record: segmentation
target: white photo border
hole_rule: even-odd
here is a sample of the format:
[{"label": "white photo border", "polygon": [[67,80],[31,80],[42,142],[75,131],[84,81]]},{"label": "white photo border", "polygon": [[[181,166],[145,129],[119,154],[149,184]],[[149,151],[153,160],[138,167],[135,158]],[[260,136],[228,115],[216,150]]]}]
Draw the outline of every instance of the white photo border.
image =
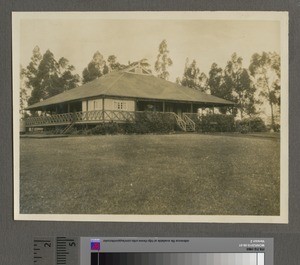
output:
[{"label": "white photo border", "polygon": [[[43,221],[52,221],[117,222],[174,222],[197,223],[269,223],[288,224],[288,167],[289,147],[288,134],[289,133],[288,96],[288,12],[282,11],[278,12],[270,11],[218,11],[160,12],[144,11],[134,12],[120,12],[12,12],[12,46],[13,76],[13,129],[14,193],[14,220]],[[87,19],[99,19],[99,15],[103,19],[128,19],[132,20],[153,19],[167,20],[171,19],[186,20],[200,19],[211,20],[268,20],[280,22],[281,58],[281,112],[280,117],[281,121],[280,142],[280,216],[249,216],[215,215],[107,215],[65,214],[20,214],[20,164],[19,113],[19,92],[20,78],[19,74],[20,56],[20,26],[21,20],[28,19],[72,19],[76,18]]]}]

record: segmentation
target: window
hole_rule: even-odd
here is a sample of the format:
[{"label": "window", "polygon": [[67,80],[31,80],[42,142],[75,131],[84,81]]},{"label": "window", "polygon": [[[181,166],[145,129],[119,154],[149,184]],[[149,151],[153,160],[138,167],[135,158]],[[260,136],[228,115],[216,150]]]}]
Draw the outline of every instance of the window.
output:
[{"label": "window", "polygon": [[119,110],[127,110],[127,105],[125,101],[114,101],[114,109]]}]

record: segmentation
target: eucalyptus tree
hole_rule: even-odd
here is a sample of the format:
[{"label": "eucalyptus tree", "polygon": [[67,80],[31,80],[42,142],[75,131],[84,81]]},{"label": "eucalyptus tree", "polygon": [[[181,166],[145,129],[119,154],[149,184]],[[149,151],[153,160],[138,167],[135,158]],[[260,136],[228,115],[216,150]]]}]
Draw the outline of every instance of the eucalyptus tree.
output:
[{"label": "eucalyptus tree", "polygon": [[187,57],[185,67],[182,79],[178,79],[176,82],[180,82],[181,85],[184,86],[192,88],[198,90],[202,92],[207,92],[208,90],[208,79],[205,73],[201,72],[197,65],[197,64],[196,60],[193,60],[190,64],[188,59]]},{"label": "eucalyptus tree", "polygon": [[157,73],[158,77],[159,77],[163,79],[168,80],[168,79],[170,75],[167,69],[168,67],[172,66],[173,62],[169,56],[169,51],[168,49],[166,40],[163,40],[159,45],[159,52],[157,56],[157,60],[156,60],[154,68]]},{"label": "eucalyptus tree", "polygon": [[28,100],[28,104],[31,105],[45,99],[58,94],[62,92],[73,88],[77,86],[79,82],[79,76],[73,73],[75,69],[74,66],[70,65],[68,60],[63,57],[57,61],[51,51],[47,50],[40,59],[39,54],[40,54],[35,47],[33,52],[33,56],[31,61],[27,67],[25,71],[25,75],[27,79],[26,84],[27,88],[31,89],[31,95]]},{"label": "eucalyptus tree", "polygon": [[82,83],[84,84],[88,82],[92,81],[100,77],[104,74],[108,73],[109,70],[105,60],[104,59],[103,55],[98,51],[97,50],[94,54],[92,59],[84,70],[83,69],[82,76]]},{"label": "eucalyptus tree", "polygon": [[259,92],[260,97],[261,97],[267,101],[270,107],[271,119],[271,124],[273,129],[275,130],[275,108],[277,107],[280,112],[280,93],[281,85],[280,80],[281,76],[280,71],[280,56],[275,52],[262,52],[261,54],[257,53],[253,54],[252,58],[250,63],[249,70],[255,81],[255,85]]}]

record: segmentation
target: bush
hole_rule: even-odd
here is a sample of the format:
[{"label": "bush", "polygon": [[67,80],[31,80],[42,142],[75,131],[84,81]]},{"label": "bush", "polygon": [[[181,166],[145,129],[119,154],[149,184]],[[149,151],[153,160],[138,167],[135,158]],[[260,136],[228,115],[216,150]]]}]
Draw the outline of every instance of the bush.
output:
[{"label": "bush", "polygon": [[98,125],[91,129],[90,128],[90,133],[92,134],[99,135],[112,134],[116,134],[122,132],[122,130],[118,124],[114,122],[111,122],[107,123],[102,123]]},{"label": "bush", "polygon": [[135,133],[167,133],[171,132],[175,130],[175,125],[176,125],[174,117],[168,113],[146,112],[142,112],[140,113],[136,113],[136,121],[134,125],[134,129]]},{"label": "bush", "polygon": [[211,115],[206,115],[201,117],[201,122],[198,126],[200,131],[205,132],[233,132],[235,128],[234,123],[234,116],[232,115],[218,114],[209,114]]},{"label": "bush", "polygon": [[274,131],[276,132],[280,132],[280,124],[275,124],[274,127]]},{"label": "bush", "polygon": [[245,118],[241,120],[236,122],[236,129],[237,131],[242,133],[253,132],[264,132],[268,129],[267,128],[263,120],[259,117],[251,117],[249,118]]},{"label": "bush", "polygon": [[118,123],[112,122],[106,123],[102,123],[89,130],[88,129],[88,134],[94,134],[98,135],[113,134],[121,133],[130,134],[162,133],[169,133],[174,131],[176,126],[174,117],[167,113],[146,112],[142,113],[135,113],[135,122],[129,121],[129,120],[123,123]]}]

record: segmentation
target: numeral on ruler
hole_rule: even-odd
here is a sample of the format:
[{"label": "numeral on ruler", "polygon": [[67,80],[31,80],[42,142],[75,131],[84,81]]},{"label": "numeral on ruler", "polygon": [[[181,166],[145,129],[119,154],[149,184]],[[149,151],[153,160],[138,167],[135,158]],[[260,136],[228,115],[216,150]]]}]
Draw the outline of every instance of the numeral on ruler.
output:
[{"label": "numeral on ruler", "polygon": [[53,265],[55,260],[54,257],[55,252],[54,249],[54,242],[52,238],[34,238],[34,256],[33,254],[34,260],[34,265]]},{"label": "numeral on ruler", "polygon": [[77,238],[76,238],[57,237],[56,240],[56,264],[59,265],[72,265],[79,264],[79,243]]}]

